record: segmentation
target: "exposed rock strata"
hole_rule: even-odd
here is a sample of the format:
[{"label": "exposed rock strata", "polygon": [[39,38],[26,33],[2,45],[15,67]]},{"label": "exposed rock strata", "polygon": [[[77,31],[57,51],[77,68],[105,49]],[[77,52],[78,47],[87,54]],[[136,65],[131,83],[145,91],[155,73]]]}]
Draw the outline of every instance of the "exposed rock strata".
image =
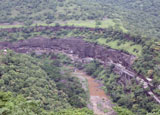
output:
[{"label": "exposed rock strata", "polygon": [[[144,77],[136,74],[131,68],[132,63],[135,58],[135,56],[116,50],[106,47],[101,46],[96,44],[86,42],[81,39],[69,38],[71,39],[50,39],[42,38],[38,37],[38,38],[31,39],[20,41],[14,43],[4,42],[0,42],[0,49],[3,49],[8,48],[20,53],[29,53],[34,51],[35,49],[36,51],[40,50],[55,51],[61,51],[65,53],[70,54],[81,59],[84,58],[90,58],[97,59],[103,63],[105,65],[110,65],[114,64],[116,66],[115,67],[114,71],[120,75],[123,76],[132,77],[136,77],[137,81],[143,82],[144,88],[150,87],[153,84],[150,84],[148,80]],[[153,92],[149,92],[148,94],[154,97],[155,100],[159,103],[160,103],[160,100]]]},{"label": "exposed rock strata", "polygon": [[88,57],[100,59],[102,61],[106,62],[111,62],[120,64],[126,67],[130,67],[132,63],[135,58],[135,56],[130,55],[117,50],[113,50],[113,49],[107,47],[103,47],[99,45],[86,42],[80,39],[59,39],[54,39],[54,40],[42,38],[36,38],[32,39],[26,40],[15,42],[16,43],[2,42],[0,44],[0,49],[7,48],[13,49],[14,50],[20,53],[26,53],[30,51],[31,49],[38,48],[38,47],[42,49],[46,48],[63,51],[70,54],[75,54],[82,58]]}]

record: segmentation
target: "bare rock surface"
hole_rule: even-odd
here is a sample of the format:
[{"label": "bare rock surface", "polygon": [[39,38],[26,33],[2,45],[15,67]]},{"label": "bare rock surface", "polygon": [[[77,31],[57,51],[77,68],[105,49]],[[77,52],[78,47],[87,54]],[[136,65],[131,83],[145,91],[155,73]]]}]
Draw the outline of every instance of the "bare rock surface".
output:
[{"label": "bare rock surface", "polygon": [[[36,37],[36,38],[25,40],[21,40],[17,42],[13,43],[7,42],[0,42],[0,49],[4,49],[8,48],[13,50],[19,53],[30,53],[36,51],[37,53],[46,52],[53,52],[60,51],[67,54],[71,56],[71,58],[79,60],[79,59],[83,61],[84,58],[90,58],[99,60],[101,63],[108,66],[113,65],[115,66],[114,71],[114,72],[118,74],[122,77],[124,77],[127,79],[128,79],[135,77],[137,81],[142,83],[145,89],[146,88],[151,87],[154,85],[142,75],[137,75],[137,74],[131,67],[132,64],[136,57],[127,53],[125,53],[121,51],[115,50],[108,47],[101,46],[97,44],[89,43],[79,38],[79,39],[74,38],[60,39],[49,39],[40,37]],[[151,96],[159,103],[160,103],[160,97],[158,97],[155,93],[151,91],[151,92],[147,93]]]}]

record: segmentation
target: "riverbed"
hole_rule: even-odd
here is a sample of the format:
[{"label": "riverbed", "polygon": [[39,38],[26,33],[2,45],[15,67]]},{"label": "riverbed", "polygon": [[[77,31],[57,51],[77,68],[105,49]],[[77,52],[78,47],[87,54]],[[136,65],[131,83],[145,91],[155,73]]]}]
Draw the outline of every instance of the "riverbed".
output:
[{"label": "riverbed", "polygon": [[[92,77],[88,75],[84,72],[80,70],[74,69],[73,73],[71,74],[74,76],[79,78],[82,84],[82,87],[88,87],[89,93],[89,98],[90,104],[87,105],[91,105],[91,109],[93,110],[95,115],[116,115],[116,114],[113,109],[113,105],[109,97],[105,94],[104,90],[101,89],[101,85],[97,82],[97,80]],[[86,79],[87,85],[88,86],[83,86],[86,85],[85,81]]]}]

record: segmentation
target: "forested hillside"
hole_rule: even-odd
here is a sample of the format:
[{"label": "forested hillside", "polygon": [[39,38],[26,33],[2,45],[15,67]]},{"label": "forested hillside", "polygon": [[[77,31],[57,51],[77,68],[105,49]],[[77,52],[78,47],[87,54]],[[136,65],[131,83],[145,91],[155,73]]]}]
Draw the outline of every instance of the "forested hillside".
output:
[{"label": "forested hillside", "polygon": [[12,115],[16,114],[21,115],[38,115],[36,114],[41,115],[69,115],[73,114],[84,115],[93,115],[93,112],[87,109],[88,108],[78,109],[73,108],[67,109],[63,109],[57,112],[51,112],[47,111],[40,107],[40,103],[38,101],[32,100],[28,100],[21,95],[14,96],[13,93],[9,92],[0,92],[0,105],[1,103],[0,108],[0,114],[5,115]]},{"label": "forested hillside", "polygon": [[103,2],[101,3],[105,3],[108,4],[108,3],[112,4],[112,6],[117,8],[120,12],[119,13],[122,17],[121,21],[122,20],[126,28],[132,31],[133,33],[133,31],[144,36],[156,37],[159,38],[160,36],[160,21],[159,23],[160,15],[160,1],[158,0],[113,0],[98,0]]},{"label": "forested hillside", "polygon": [[[68,68],[72,66],[74,71],[78,69],[85,72],[93,78],[100,86],[99,88],[103,89],[108,97],[113,103],[110,108],[119,115],[160,115],[160,0],[0,0],[0,86],[0,114],[5,115],[12,115],[16,114],[21,115],[81,115],[93,115],[95,109],[91,102],[89,92],[89,87],[87,83],[85,89],[81,80],[77,77],[73,77],[72,71]],[[103,108],[100,104],[96,103],[97,108]],[[101,112],[105,114],[109,111],[105,109]],[[73,42],[76,38],[80,42]],[[60,40],[60,42],[54,42],[54,40]],[[69,58],[64,54],[71,55]],[[23,52],[27,54],[18,54]],[[36,40],[43,40],[37,42]]]},{"label": "forested hillside", "polygon": [[[2,52],[1,51],[0,61],[1,65],[0,70],[0,90],[6,92],[10,91],[11,92],[15,95],[19,95],[20,94],[24,96],[28,101],[30,100],[34,100],[38,102],[38,106],[43,109],[49,111],[56,112],[54,111],[59,111],[63,109],[72,109],[73,107],[78,108],[86,107],[87,101],[87,96],[85,91],[83,90],[81,85],[78,79],[71,77],[69,73],[61,73],[61,62],[57,60],[52,61],[46,58],[34,58],[30,56],[19,54],[17,54],[11,51],[6,52],[8,53]],[[15,112],[14,108],[13,106],[13,111],[4,108],[4,111],[1,111],[1,113],[11,112]],[[2,94],[1,96],[2,100],[0,105],[3,107],[3,103],[5,107],[5,105],[2,101],[3,101],[3,96]],[[28,110],[30,107],[30,103],[34,106],[34,103],[30,102],[31,103],[27,102],[29,104]],[[4,101],[7,101],[8,97],[4,97]],[[32,109],[28,111],[34,111],[39,112],[36,110],[32,110]],[[24,103],[23,103],[26,109],[25,102]],[[4,94],[4,95],[8,95],[9,94]],[[20,97],[20,99],[24,99],[22,98]],[[23,102],[18,102],[21,103]]]},{"label": "forested hillside", "polygon": [[144,36],[159,38],[160,30],[160,21],[159,23],[160,15],[160,1],[158,0],[129,0],[131,1],[125,0],[75,0],[77,1],[71,0],[44,0],[46,1],[40,0],[16,0],[12,1],[8,0],[1,0],[0,9],[0,23],[8,23],[23,24],[30,25],[34,23],[41,24],[47,23],[48,24],[55,23],[57,22],[63,24],[67,24],[72,25],[72,24],[84,26],[84,22],[86,26],[93,21],[98,21],[103,24],[104,27],[108,27],[104,25],[114,26],[123,30],[124,30],[124,26],[129,32],[136,34],[140,34]]},{"label": "forested hillside", "polygon": [[[156,115],[156,114],[158,115],[160,111],[159,112],[160,107],[159,104],[154,103],[154,101],[146,94],[147,90],[147,89],[142,88],[142,85],[136,83],[136,81],[134,78],[130,80],[125,81],[125,79],[121,80],[121,77],[113,72],[114,66],[108,67],[110,68],[105,68],[96,61],[94,61],[90,63],[80,67],[83,68],[84,68],[86,72],[90,75],[94,76],[95,78],[100,79],[103,81],[105,89],[106,92],[111,95],[113,102],[115,102],[120,106],[126,108],[127,108],[132,111],[135,115],[149,115],[151,114]],[[123,115],[125,113],[121,114]],[[131,112],[130,115],[132,115]],[[125,82],[127,83],[124,83]]]},{"label": "forested hillside", "polygon": [[[7,29],[0,32],[3,39],[1,39],[2,41],[17,42],[20,40],[24,40],[31,39],[35,37],[40,36],[44,37],[43,40],[48,38],[52,40],[56,40],[66,38],[83,39],[94,44],[99,44],[105,46],[117,49],[128,54],[132,54],[138,56],[132,66],[135,71],[139,74],[144,75],[144,77],[152,79],[151,83],[153,84],[152,91],[158,95],[160,94],[158,88],[160,81],[159,76],[158,78],[159,72],[159,68],[157,68],[159,64],[159,49],[158,51],[159,46],[155,44],[156,40],[151,41],[147,38],[144,38],[140,36],[131,36],[130,34],[126,34],[120,31],[115,31],[112,29],[92,29],[88,28],[68,27],[54,26],[56,27],[32,27]],[[158,112],[159,105],[155,102],[154,102],[152,98],[147,96],[145,92],[150,89],[143,89],[141,84],[137,85],[135,79],[132,80],[132,85],[129,84],[124,87],[123,85],[116,85],[116,87],[112,87],[117,83],[118,78],[116,74],[114,74],[112,70],[107,71],[103,71],[104,68],[98,65],[91,64],[91,66],[88,66],[88,71],[90,71],[90,67],[92,71],[87,73],[103,81],[105,86],[106,92],[110,94],[113,101],[117,103],[121,106],[125,107],[137,114],[145,114],[148,112]],[[44,57],[45,60],[41,60],[41,69],[46,72],[54,76],[54,80],[58,90],[63,90],[65,94],[72,98],[66,98],[69,104],[75,103],[71,106],[77,107],[86,106],[84,101],[86,100],[85,95],[81,97],[85,100],[82,100],[76,96],[71,96],[76,94],[74,93],[68,93],[72,91],[70,89],[66,90],[66,84],[59,84],[59,79],[61,82],[61,75],[57,76],[56,71],[53,71],[55,67],[50,65],[50,61]],[[4,60],[8,58],[12,60],[15,55],[5,55]],[[54,63],[60,68],[62,67],[59,62]],[[130,95],[124,96],[128,91],[133,93]],[[63,61],[68,64],[68,59]],[[36,58],[29,58],[29,60],[33,60]],[[70,83],[71,87],[75,84]],[[15,57],[17,58],[21,56],[20,55]],[[145,106],[144,103],[149,103]],[[62,59],[59,56],[58,59]],[[75,80],[74,83],[78,83]],[[57,56],[52,55],[56,58]],[[24,62],[22,60],[20,63]],[[7,85],[6,88],[10,86]],[[35,79],[31,79],[31,81],[33,80]],[[148,41],[145,40],[148,39]],[[31,73],[25,73],[30,74]],[[16,70],[19,68],[15,69]],[[1,84],[4,85],[6,84]],[[80,86],[75,86],[78,87]],[[13,90],[8,90],[11,91]]]}]

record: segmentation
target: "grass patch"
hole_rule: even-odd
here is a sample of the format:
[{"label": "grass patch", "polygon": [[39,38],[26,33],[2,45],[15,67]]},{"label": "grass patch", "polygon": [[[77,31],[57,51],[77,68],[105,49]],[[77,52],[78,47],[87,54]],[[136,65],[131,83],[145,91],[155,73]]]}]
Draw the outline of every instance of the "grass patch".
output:
[{"label": "grass patch", "polygon": [[19,24],[15,25],[0,25],[0,28],[3,28],[1,29],[6,28],[16,28],[23,27],[23,25],[17,25]]},{"label": "grass patch", "polygon": [[[137,44],[135,44],[131,41],[127,41],[115,40],[111,40],[107,42],[108,39],[110,39],[110,38],[106,39],[104,38],[100,38],[95,41],[99,42],[97,43],[101,45],[105,45],[109,46],[114,49],[123,50],[129,52],[129,53],[134,55],[138,57],[141,56],[142,50],[142,46]],[[84,39],[90,42],[94,42],[92,40],[86,39]]]},{"label": "grass patch", "polygon": [[[68,21],[64,23],[70,26],[73,25],[75,26],[86,27],[88,27],[95,28],[96,26],[96,21],[92,20],[79,21],[71,20],[72,21]],[[108,19],[104,21],[100,21],[101,24],[97,27],[103,28],[107,28],[111,26],[114,26],[116,24],[110,19]]]},{"label": "grass patch", "polygon": [[[115,22],[111,19],[107,19],[107,20],[100,21],[101,24],[98,26],[96,26],[96,21],[92,20],[83,20],[85,21],[81,20],[75,20],[63,21],[59,21],[55,22],[55,23],[47,24],[42,22],[38,22],[37,25],[48,26],[54,26],[55,24],[56,23],[58,23],[63,26],[67,25],[70,26],[86,27],[95,28],[96,27],[103,28],[114,27],[115,26]],[[35,26],[37,24],[32,24],[32,26]]]},{"label": "grass patch", "polygon": [[[32,26],[37,26],[35,25],[40,26],[55,26],[56,23],[58,23],[63,26],[65,25],[72,26],[85,27],[96,28],[94,27],[105,28],[112,27],[116,29],[115,24],[116,26],[116,23],[111,19],[108,19],[99,21],[100,23],[100,25],[96,26],[96,21],[92,20],[88,20],[82,21],[84,20],[77,20],[79,21],[74,20],[64,21],[65,22],[61,21],[49,24],[47,24],[43,22],[38,22],[31,25]],[[0,28],[13,28],[24,27],[24,25],[16,24],[18,25],[14,24],[16,25],[12,25],[6,24],[8,25],[0,25]],[[123,32],[127,32],[127,30],[125,29],[121,23],[117,24],[120,26],[119,27]]]}]

